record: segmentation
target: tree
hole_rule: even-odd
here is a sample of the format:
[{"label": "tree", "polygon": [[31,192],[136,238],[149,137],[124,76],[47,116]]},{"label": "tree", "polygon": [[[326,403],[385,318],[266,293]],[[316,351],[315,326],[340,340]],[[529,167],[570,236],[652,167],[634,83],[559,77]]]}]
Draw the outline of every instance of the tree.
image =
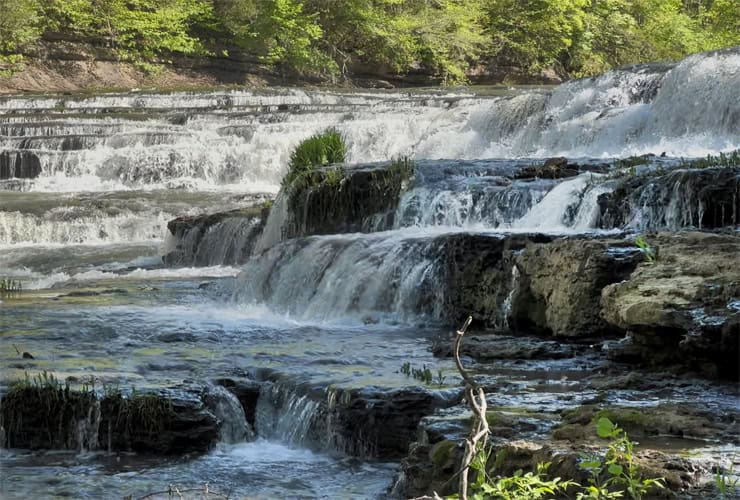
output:
[{"label": "tree", "polygon": [[585,8],[588,4],[588,0],[488,0],[489,31],[492,41],[492,55],[503,59],[532,73],[556,64],[567,56],[568,51],[584,30]]},{"label": "tree", "polygon": [[20,60],[19,51],[23,46],[37,39],[41,32],[38,14],[38,6],[36,0],[0,0],[0,62],[16,62]]}]

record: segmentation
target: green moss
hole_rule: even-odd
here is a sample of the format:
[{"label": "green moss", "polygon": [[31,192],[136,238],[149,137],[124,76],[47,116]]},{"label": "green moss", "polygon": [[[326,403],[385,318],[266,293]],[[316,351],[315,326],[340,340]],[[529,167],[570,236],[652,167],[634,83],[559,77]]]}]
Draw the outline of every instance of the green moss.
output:
[{"label": "green moss", "polygon": [[445,440],[435,444],[431,451],[431,455],[432,463],[438,468],[444,467],[452,457],[452,454],[457,445],[454,441],[449,440]]}]

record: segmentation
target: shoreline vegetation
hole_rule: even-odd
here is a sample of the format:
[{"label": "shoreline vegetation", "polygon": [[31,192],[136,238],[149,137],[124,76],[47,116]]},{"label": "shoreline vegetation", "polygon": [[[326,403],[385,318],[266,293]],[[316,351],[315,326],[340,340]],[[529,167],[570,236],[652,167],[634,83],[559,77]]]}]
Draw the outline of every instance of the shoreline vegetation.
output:
[{"label": "shoreline vegetation", "polygon": [[549,83],[598,74],[619,66],[658,60],[676,60],[692,53],[740,45],[740,17],[734,0],[602,0],[541,0],[522,2],[507,0],[447,0],[439,2],[376,0],[348,0],[339,4],[322,0],[146,0],[101,2],[97,0],[7,0],[0,23],[0,92],[109,89],[148,85],[167,88],[199,88],[223,85],[322,85],[389,88],[399,86],[516,83]]}]

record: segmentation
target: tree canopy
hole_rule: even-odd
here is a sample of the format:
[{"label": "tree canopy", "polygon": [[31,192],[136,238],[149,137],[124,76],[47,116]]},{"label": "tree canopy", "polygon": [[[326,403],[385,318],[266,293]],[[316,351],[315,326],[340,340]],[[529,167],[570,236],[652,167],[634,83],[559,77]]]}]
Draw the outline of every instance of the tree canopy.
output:
[{"label": "tree canopy", "polygon": [[13,60],[45,33],[60,32],[104,42],[125,60],[146,62],[172,54],[224,54],[237,49],[258,56],[263,62],[288,71],[334,77],[361,66],[400,73],[421,69],[447,83],[463,82],[472,68],[494,61],[534,74],[547,67],[574,76],[591,75],[619,65],[662,59],[675,59],[696,52],[740,44],[740,0],[0,0],[0,60]]}]

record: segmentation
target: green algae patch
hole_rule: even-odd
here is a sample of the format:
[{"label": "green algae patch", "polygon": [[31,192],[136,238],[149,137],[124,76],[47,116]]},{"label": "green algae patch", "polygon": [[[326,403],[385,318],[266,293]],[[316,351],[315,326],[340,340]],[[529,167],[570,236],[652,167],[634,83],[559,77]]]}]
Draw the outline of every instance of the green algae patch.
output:
[{"label": "green algae patch", "polygon": [[451,440],[444,440],[435,444],[431,451],[431,456],[432,462],[436,468],[442,468],[449,463],[451,459],[454,459],[454,451],[457,446],[457,443]]},{"label": "green algae patch", "polygon": [[132,352],[132,356],[158,356],[163,355],[171,351],[170,349],[155,347],[144,348],[138,349]]}]

